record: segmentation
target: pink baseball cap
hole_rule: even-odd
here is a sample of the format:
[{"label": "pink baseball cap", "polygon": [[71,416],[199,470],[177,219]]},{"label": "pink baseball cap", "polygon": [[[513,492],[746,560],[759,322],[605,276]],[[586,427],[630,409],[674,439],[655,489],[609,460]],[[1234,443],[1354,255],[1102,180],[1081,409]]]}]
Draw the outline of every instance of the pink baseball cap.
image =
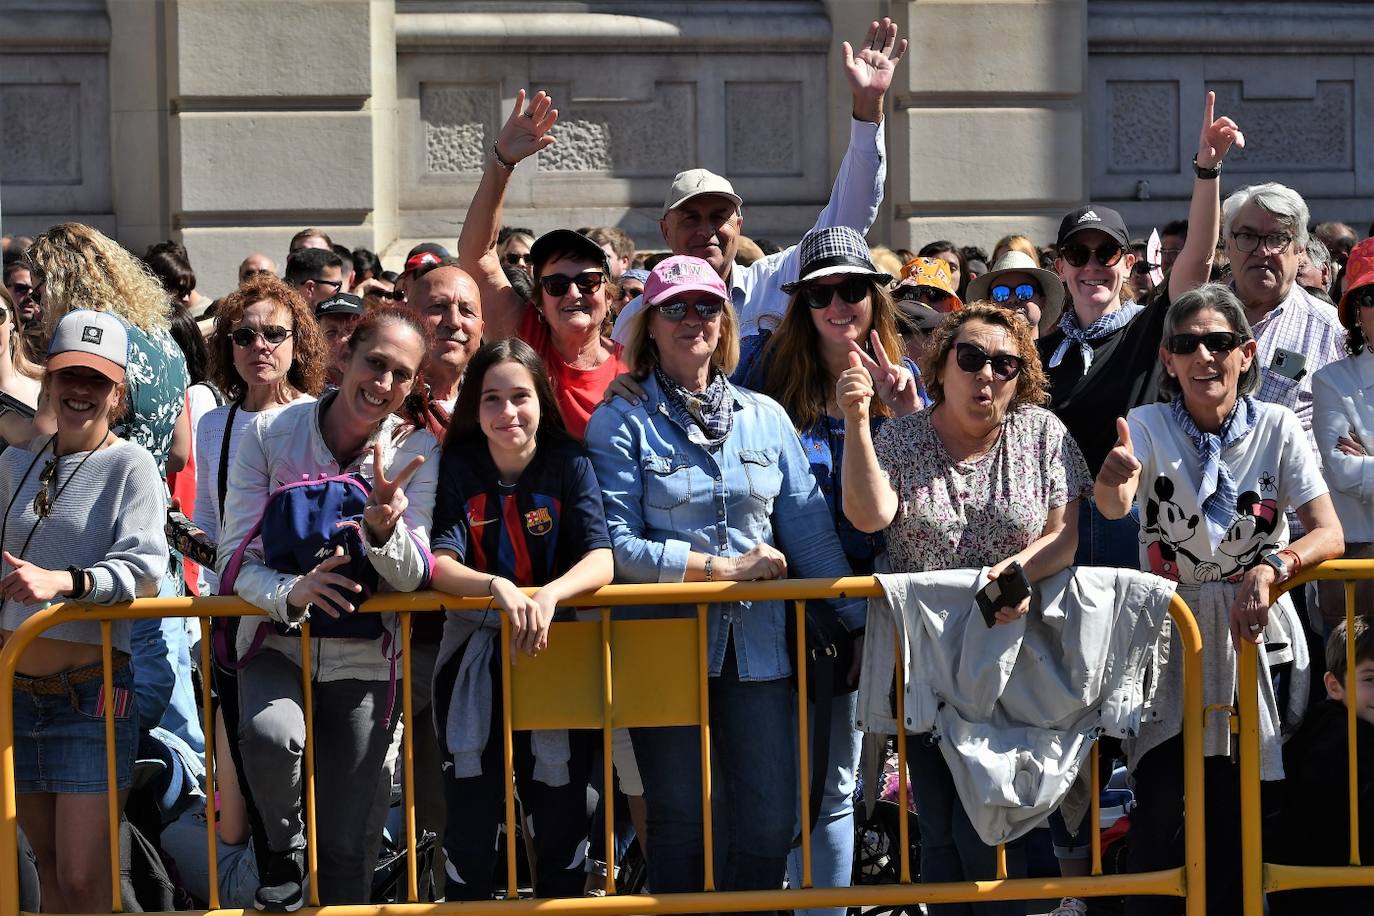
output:
[{"label": "pink baseball cap", "polygon": [[711,293],[724,300],[729,300],[729,293],[722,279],[706,261],[692,256],[673,256],[663,260],[651,271],[644,285],[643,300],[647,306],[657,305],[678,294],[697,291]]}]

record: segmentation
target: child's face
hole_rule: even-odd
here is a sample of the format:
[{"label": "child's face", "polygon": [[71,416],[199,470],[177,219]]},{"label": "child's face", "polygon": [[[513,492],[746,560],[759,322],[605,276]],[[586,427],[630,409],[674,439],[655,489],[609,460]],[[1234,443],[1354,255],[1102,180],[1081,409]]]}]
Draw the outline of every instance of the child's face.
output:
[{"label": "child's face", "polygon": [[[1357,717],[1374,726],[1374,659],[1366,659],[1357,664],[1355,670],[1356,689],[1355,708]],[[1345,682],[1336,679],[1329,671],[1324,677],[1329,696],[1333,699],[1346,702]]]},{"label": "child's face", "polygon": [[540,419],[540,408],[534,381],[529,371],[517,362],[503,361],[488,369],[483,379],[479,407],[479,424],[492,449],[507,453],[521,453],[533,448]]}]

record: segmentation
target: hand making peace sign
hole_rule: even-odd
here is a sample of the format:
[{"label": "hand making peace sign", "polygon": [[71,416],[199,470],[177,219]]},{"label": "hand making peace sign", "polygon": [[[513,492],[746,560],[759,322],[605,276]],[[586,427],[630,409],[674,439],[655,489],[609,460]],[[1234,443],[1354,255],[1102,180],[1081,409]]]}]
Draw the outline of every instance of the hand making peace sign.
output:
[{"label": "hand making peace sign", "polygon": [[890,360],[877,332],[873,331],[871,336],[872,347],[877,359],[871,357],[855,342],[851,342],[851,353],[857,356],[859,363],[869,374],[876,394],[898,417],[910,415],[922,409],[917,384],[911,370],[901,362],[894,363]]},{"label": "hand making peace sign", "polygon": [[426,461],[423,455],[417,455],[392,478],[387,479],[380,440],[373,445],[373,487],[364,511],[364,519],[369,539],[373,544],[381,545],[387,542],[408,505],[408,500],[402,487]]}]

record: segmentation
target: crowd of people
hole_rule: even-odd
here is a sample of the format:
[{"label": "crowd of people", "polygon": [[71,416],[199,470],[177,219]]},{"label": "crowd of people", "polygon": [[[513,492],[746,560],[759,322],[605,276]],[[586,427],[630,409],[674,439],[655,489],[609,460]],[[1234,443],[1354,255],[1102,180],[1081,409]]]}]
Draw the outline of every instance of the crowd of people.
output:
[{"label": "crowd of people", "polygon": [[[1144,570],[1174,584],[1198,618],[1204,645],[1208,913],[1240,912],[1239,781],[1232,719],[1240,644],[1259,647],[1263,795],[1271,861],[1345,864],[1351,804],[1373,821],[1374,593],[1358,588],[1354,629],[1347,630],[1343,588],[1274,591],[1299,571],[1335,557],[1374,558],[1374,239],[1312,217],[1296,190],[1266,182],[1219,194],[1224,160],[1246,137],[1204,100],[1190,211],[1147,245],[1107,206],[1089,203],[1065,215],[1051,246],[1011,234],[987,252],[938,240],[913,251],[868,244],[885,184],[884,98],[907,46],[886,19],[843,56],[854,120],[829,203],[796,246],[744,237],[743,201],[727,178],[696,167],[675,176],[662,204],[662,250],[642,251],[615,226],[534,232],[501,224],[505,189],[522,162],[558,141],[554,99],[522,90],[491,148],[455,249],[419,244],[392,274],[372,251],[344,249],[314,227],[295,234],[283,264],[260,252],[242,260],[237,288],[216,299],[201,293],[185,249],[170,240],[136,256],[87,225],[58,224],[34,239],[7,239],[0,327],[0,639],[53,601],[111,604],[154,595],[238,594],[266,617],[215,620],[213,670],[199,670],[199,625],[178,618],[113,623],[114,695],[102,687],[101,624],[75,621],[47,631],[24,652],[14,684],[17,808],[44,912],[109,911],[104,713],[114,708],[117,791],[192,902],[209,900],[205,820],[218,826],[220,905],[289,913],[307,902],[306,727],[313,722],[316,890],[321,903],[365,903],[400,771],[401,689],[411,692],[417,827],[442,839],[423,891],[430,899],[479,900],[506,891],[496,863],[507,792],[518,796],[538,896],[575,896],[602,887],[586,787],[599,787],[600,737],[574,729],[516,733],[513,786],[501,776],[499,614],[508,617],[515,651],[537,656],[573,614],[566,599],[609,583],[745,581],[976,568],[985,582],[1019,570],[1032,585],[1074,566]],[[806,608],[838,657],[807,684],[816,775],[810,824],[800,826],[794,637],[782,601],[712,604],[707,642],[716,862],[704,859],[701,752],[696,728],[635,728],[615,732],[617,792],[657,893],[701,890],[708,868],[725,891],[800,885],[799,832],[810,830],[817,887],[851,883],[861,734],[854,724],[869,606],[840,599]],[[1135,794],[1125,863],[1136,872],[1183,864],[1182,645],[1167,627],[1151,653],[1139,734],[1101,742],[1102,758],[1128,766]],[[991,879],[998,857],[979,836],[935,733],[908,740],[924,882]],[[415,614],[409,683],[401,683],[397,619],[355,610],[373,592],[427,589],[489,600],[487,613]],[[1091,831],[1056,812],[1048,818],[1061,874],[1087,875]],[[1274,894],[1274,911],[1364,913],[1368,891]],[[1356,800],[1346,789],[1346,703],[1355,706],[1362,759]],[[992,607],[987,626],[1023,627],[1034,598],[1021,595]],[[1025,914],[1025,902],[932,905],[931,913]],[[1143,896],[1126,902],[1130,913],[1182,912],[1180,900]],[[627,617],[695,616],[694,607],[618,608]],[[1025,842],[1007,845],[1008,875],[1030,873]],[[197,692],[214,697],[213,733],[201,732]],[[1091,902],[1065,897],[1056,916],[1093,912]]]}]

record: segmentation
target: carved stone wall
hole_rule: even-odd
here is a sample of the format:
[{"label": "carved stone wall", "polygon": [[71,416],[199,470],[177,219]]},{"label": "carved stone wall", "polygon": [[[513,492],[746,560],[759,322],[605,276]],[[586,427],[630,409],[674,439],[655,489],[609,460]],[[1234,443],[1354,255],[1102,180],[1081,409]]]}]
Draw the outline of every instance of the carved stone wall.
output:
[{"label": "carved stone wall", "polygon": [[1196,148],[1206,90],[1217,93],[1216,112],[1233,117],[1246,133],[1247,147],[1229,154],[1221,181],[1223,195],[1249,183],[1272,180],[1287,184],[1305,195],[1315,220],[1345,219],[1362,231],[1369,225],[1374,182],[1374,17],[1369,4],[1326,2],[1287,3],[1232,2],[1222,14],[1217,5],[1179,0],[1090,0],[1088,24],[1090,99],[1087,107],[1091,198],[1119,207],[1135,234],[1143,236],[1170,219],[1185,217],[1193,183],[1191,160]]}]

